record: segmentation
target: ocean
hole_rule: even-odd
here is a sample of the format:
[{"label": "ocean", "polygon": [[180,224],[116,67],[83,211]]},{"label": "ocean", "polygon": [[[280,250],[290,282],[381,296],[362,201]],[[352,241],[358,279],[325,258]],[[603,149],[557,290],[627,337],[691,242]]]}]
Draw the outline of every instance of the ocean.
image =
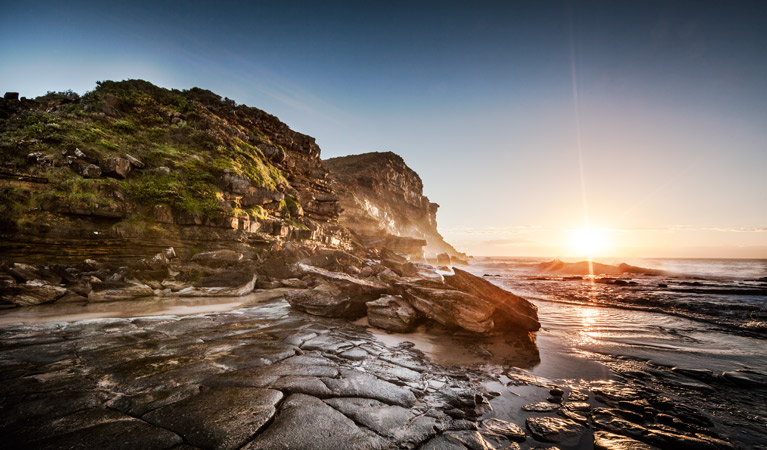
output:
[{"label": "ocean", "polygon": [[[542,328],[535,335],[533,346],[521,351],[517,344],[494,353],[495,362],[513,365],[546,384],[591,388],[606,383],[636,383],[674,399],[687,407],[710,414],[738,448],[764,448],[767,443],[767,266],[767,260],[697,259],[641,259],[618,261],[604,260],[599,263],[617,265],[624,262],[633,266],[663,271],[652,275],[630,273],[602,276],[559,274],[540,271],[545,258],[475,258],[467,269],[531,301],[537,306]],[[502,395],[492,402],[494,409],[487,417],[510,417],[521,422],[531,414],[520,411],[520,404],[539,399],[522,388],[515,391],[516,395]],[[577,444],[560,447],[576,449],[591,448],[588,439]],[[518,357],[534,351],[536,358]]]}]

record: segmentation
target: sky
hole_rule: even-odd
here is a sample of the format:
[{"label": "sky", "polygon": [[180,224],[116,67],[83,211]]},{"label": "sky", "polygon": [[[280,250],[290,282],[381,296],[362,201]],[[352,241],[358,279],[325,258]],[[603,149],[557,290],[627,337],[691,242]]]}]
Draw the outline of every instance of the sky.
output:
[{"label": "sky", "polygon": [[[295,130],[316,137],[324,158],[373,151],[394,151],[423,178],[425,194],[439,205],[439,231],[460,250],[476,255],[634,257],[767,257],[767,2],[652,1],[364,2],[196,2],[49,2],[0,0],[0,90],[17,91],[28,97],[69,89],[82,93],[94,88],[96,81],[139,78],[167,88],[201,87],[276,115]],[[591,229],[599,245],[583,245],[580,229]]]}]

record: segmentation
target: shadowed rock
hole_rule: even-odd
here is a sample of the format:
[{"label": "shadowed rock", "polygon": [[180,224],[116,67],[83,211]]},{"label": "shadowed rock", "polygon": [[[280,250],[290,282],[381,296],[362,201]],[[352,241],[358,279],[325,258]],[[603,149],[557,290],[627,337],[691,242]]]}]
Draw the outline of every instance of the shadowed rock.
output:
[{"label": "shadowed rock", "polygon": [[367,296],[367,300],[371,300],[384,293],[388,290],[388,286],[379,282],[358,278],[344,273],[334,272],[300,263],[296,265],[300,270],[311,275],[325,283],[336,287],[346,294],[352,295]]},{"label": "shadowed rock", "polygon": [[233,449],[241,447],[265,425],[276,412],[276,406],[283,396],[281,392],[275,390],[251,388],[214,388],[176,403],[160,408],[144,416],[145,420],[176,432],[183,436],[190,444],[204,448]]},{"label": "shadowed rock", "polygon": [[102,173],[106,176],[115,178],[120,179],[125,179],[131,170],[131,164],[129,160],[122,158],[116,157],[112,157],[107,159],[102,166]]},{"label": "shadowed rock", "polygon": [[340,289],[330,284],[324,283],[312,289],[291,291],[285,295],[286,301],[295,309],[314,315],[326,317],[348,318],[352,319],[362,317],[365,313],[365,304],[363,300],[359,298],[345,293]]},{"label": "shadowed rock", "polygon": [[43,281],[35,280],[22,284],[14,284],[3,287],[0,293],[0,299],[21,306],[30,306],[53,302],[67,293],[67,289],[57,286],[51,285]]},{"label": "shadowed rock", "polygon": [[88,295],[88,302],[101,302],[125,300],[131,300],[140,297],[153,296],[154,292],[149,286],[138,283],[125,283],[121,286],[111,286],[105,283],[104,284],[105,289],[97,290],[101,286],[97,287],[95,282],[93,285],[94,289]]},{"label": "shadowed rock", "polygon": [[367,311],[368,321],[370,325],[390,331],[397,332],[409,332],[414,328],[417,316],[416,310],[400,296],[388,295],[367,303]]},{"label": "shadowed rock", "polygon": [[397,406],[388,405],[372,399],[358,398],[333,398],[325,401],[325,402],[360,424],[370,428],[378,434],[393,439],[399,443],[406,443],[417,444],[436,434],[436,427],[439,422],[433,417],[422,415],[416,415],[412,410]]},{"label": "shadowed rock", "polygon": [[128,420],[110,421],[49,438],[32,444],[26,443],[20,448],[32,448],[40,450],[81,449],[100,449],[129,450],[138,449],[155,450],[166,449],[182,442],[182,438],[172,432],[136,419]]},{"label": "shadowed rock", "polygon": [[364,316],[367,310],[365,303],[378,297],[388,290],[387,286],[373,281],[357,278],[344,273],[334,272],[304,264],[296,264],[299,269],[320,279],[320,285],[312,289],[289,292],[285,297],[289,304],[296,309],[315,315],[327,317],[358,318]]},{"label": "shadowed rock", "polygon": [[196,297],[217,296],[242,296],[250,293],[253,291],[257,281],[257,275],[248,273],[244,274],[250,279],[245,279],[242,277],[233,276],[229,273],[222,273],[217,276],[209,277],[202,280],[199,286],[189,287],[179,290],[176,294],[180,296]]},{"label": "shadowed rock", "polygon": [[207,252],[195,254],[192,258],[192,261],[202,265],[213,267],[222,267],[240,262],[243,258],[243,254],[241,253],[230,250],[217,250],[215,251]]},{"label": "shadowed rock", "polygon": [[352,420],[317,398],[301,394],[292,394],[282,405],[273,423],[255,439],[243,448],[243,450],[270,450],[280,448],[289,449],[310,448],[318,450],[359,449],[363,450],[388,448],[388,444],[385,440],[371,432],[362,431]]},{"label": "shadowed rock", "polygon": [[332,366],[303,364],[276,364],[272,365],[251,367],[239,370],[227,372],[215,375],[205,380],[204,384],[208,386],[229,386],[252,387],[265,387],[270,385],[285,376],[302,377],[334,377],[338,375],[338,369]]},{"label": "shadowed rock", "polygon": [[371,375],[354,370],[344,369],[339,370],[343,378],[322,378],[323,383],[331,390],[334,396],[341,397],[362,397],[375,399],[388,404],[397,405],[405,407],[411,407],[416,401],[415,397],[410,390],[377,378]]}]

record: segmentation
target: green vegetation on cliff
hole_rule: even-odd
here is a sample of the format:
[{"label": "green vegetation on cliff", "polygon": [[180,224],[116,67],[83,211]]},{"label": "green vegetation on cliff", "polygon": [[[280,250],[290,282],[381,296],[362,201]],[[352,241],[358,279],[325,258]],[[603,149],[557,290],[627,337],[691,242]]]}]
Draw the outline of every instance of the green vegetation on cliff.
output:
[{"label": "green vegetation on cliff", "polygon": [[[81,97],[71,91],[47,94],[32,101],[0,105],[0,160],[4,177],[0,186],[0,211],[6,224],[14,222],[18,225],[36,214],[53,211],[84,214],[89,211],[134,222],[136,217],[151,217],[155,205],[166,205],[176,212],[206,219],[247,214],[256,220],[265,219],[270,212],[295,221],[302,220],[303,210],[295,195],[288,195],[273,205],[240,205],[239,197],[227,191],[220,181],[225,174],[237,175],[255,189],[266,192],[295,192],[282,165],[287,149],[282,145],[295,143],[295,134],[275,117],[255,108],[238,105],[209,91],[197,88],[182,91],[160,88],[140,79],[119,82],[105,81]],[[15,183],[16,174],[48,179],[48,184]]]}]

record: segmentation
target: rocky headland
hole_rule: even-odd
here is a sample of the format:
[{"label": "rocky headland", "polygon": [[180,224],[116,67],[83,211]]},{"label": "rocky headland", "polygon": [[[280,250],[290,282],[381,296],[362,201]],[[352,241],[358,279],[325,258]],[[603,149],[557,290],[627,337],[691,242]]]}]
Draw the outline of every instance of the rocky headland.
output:
[{"label": "rocky headland", "polygon": [[[377,153],[322,160],[314,138],[295,132],[272,115],[200,89],[167,90],[139,80],[103,83],[87,94],[53,93],[31,100],[9,95],[0,102],[0,307],[37,309],[57,304],[108,305],[145,298],[242,297],[257,294],[267,299],[234,311],[185,316],[151,316],[37,324],[7,324],[0,328],[0,427],[6,448],[246,448],[418,448],[429,449],[526,448],[547,442],[567,448],[733,448],[713,430],[715,422],[629,377],[605,386],[559,386],[504,363],[440,365],[405,341],[396,346],[383,345],[370,331],[408,337],[424,329],[440,330],[446,340],[459,338],[482,359],[493,353],[484,346],[491,341],[517,349],[529,363],[541,362],[533,333],[540,328],[536,305],[452,264],[468,260],[443,240],[436,228],[436,205],[423,195],[422,180],[394,153]],[[508,398],[520,387],[540,401],[522,405],[524,427],[491,413],[495,399]]]}]

